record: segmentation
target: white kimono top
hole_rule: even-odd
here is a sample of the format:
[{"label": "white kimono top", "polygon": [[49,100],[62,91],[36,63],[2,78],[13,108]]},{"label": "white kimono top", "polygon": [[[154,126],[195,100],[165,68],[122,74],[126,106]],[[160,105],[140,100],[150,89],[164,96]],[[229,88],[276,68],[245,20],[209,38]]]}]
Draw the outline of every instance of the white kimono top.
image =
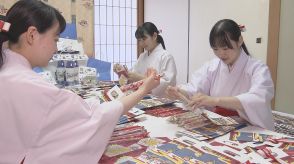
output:
[{"label": "white kimono top", "polygon": [[94,103],[90,106],[81,98],[77,95],[69,91],[58,88],[45,82],[39,75],[32,71],[31,66],[27,60],[22,56],[8,49],[4,50],[4,64],[0,71],[0,159],[0,163],[20,163],[25,156],[24,163],[35,164],[64,164],[68,163],[75,164],[87,163],[86,164],[97,163],[104,151],[112,134],[114,128],[119,118],[123,112],[123,106],[121,102],[117,101],[102,104]]},{"label": "white kimono top", "polygon": [[229,72],[228,66],[224,63],[218,58],[214,59],[203,66],[198,70],[194,72],[189,83],[185,85],[181,85],[180,88],[184,89],[191,96],[196,93],[199,92],[215,97],[228,96],[233,96],[237,97],[240,101],[245,111],[239,111],[238,113],[242,118],[246,120],[252,124],[266,129],[273,130],[274,126],[271,108],[271,101],[274,95],[274,87],[270,72],[267,66],[260,61],[252,58],[249,56],[242,50],[239,57],[233,66],[233,69]]},{"label": "white kimono top", "polygon": [[152,94],[162,97],[165,93],[165,88],[166,90],[167,86],[172,85],[172,86],[176,85],[176,81],[177,71],[175,62],[173,57],[168,51],[164,50],[161,44],[157,44],[159,45],[149,54],[148,51],[144,51],[139,57],[136,63],[132,69],[130,70],[143,75],[147,72],[147,68],[153,67],[152,68],[156,69],[159,74],[163,74],[163,77],[161,77],[159,86],[152,90]]}]

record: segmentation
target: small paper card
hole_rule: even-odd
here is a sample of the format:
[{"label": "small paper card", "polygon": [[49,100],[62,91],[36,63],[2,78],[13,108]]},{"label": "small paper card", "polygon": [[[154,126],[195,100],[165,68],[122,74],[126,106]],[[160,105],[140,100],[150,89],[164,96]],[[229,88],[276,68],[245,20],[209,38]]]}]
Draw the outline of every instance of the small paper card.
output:
[{"label": "small paper card", "polygon": [[109,90],[108,89],[107,95],[110,99],[111,100],[115,100],[120,98],[124,96],[124,94],[118,86],[114,86],[114,87]]}]

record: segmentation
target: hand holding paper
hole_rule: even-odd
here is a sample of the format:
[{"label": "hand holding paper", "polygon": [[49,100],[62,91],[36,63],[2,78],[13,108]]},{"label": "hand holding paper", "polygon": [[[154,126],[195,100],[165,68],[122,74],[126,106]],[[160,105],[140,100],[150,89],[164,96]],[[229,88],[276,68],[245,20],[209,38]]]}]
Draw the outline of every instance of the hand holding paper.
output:
[{"label": "hand holding paper", "polygon": [[149,93],[152,89],[156,88],[160,83],[160,75],[157,74],[156,70],[152,69],[149,70],[148,68],[148,77],[143,80],[143,83],[141,87],[140,86],[140,90],[141,88],[147,92],[144,93]]},{"label": "hand holding paper", "polygon": [[[121,90],[124,92],[131,90],[135,91],[136,90],[145,83],[147,82],[146,86],[153,85],[157,85],[154,87],[155,86],[150,86],[153,87],[150,91],[154,88],[157,87],[158,84],[159,86],[160,80],[161,75],[158,75],[156,70],[152,69],[148,69],[147,74],[147,78],[144,79],[139,81],[133,82],[133,83],[122,86],[121,85]],[[150,83],[156,83],[154,84],[148,84]]]},{"label": "hand holding paper", "polygon": [[125,77],[128,77],[128,71],[127,66],[116,63],[115,65],[114,63],[113,70],[120,78],[123,74]]},{"label": "hand holding paper", "polygon": [[217,98],[206,95],[202,93],[198,93],[194,95],[191,100],[188,104],[187,106],[192,107],[198,108],[205,107],[215,107],[216,105]]},{"label": "hand holding paper", "polygon": [[175,86],[168,86],[166,90],[166,95],[171,99],[176,99],[180,100],[185,104],[189,104],[191,100],[190,100],[188,96],[187,96],[183,93],[181,92],[180,88],[179,88]]}]

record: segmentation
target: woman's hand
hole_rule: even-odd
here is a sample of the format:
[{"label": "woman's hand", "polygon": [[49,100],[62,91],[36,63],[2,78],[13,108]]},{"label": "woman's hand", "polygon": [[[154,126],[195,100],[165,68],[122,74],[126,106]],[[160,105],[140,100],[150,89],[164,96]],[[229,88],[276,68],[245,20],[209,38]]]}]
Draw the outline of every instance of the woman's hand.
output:
[{"label": "woman's hand", "polygon": [[117,73],[121,71],[122,69],[123,71],[123,66],[117,63],[115,65],[114,63],[113,70],[116,74]]},{"label": "woman's hand", "polygon": [[139,88],[139,89],[127,96],[122,97],[120,100],[124,106],[124,113],[125,113],[140,101],[146,94],[150,93],[153,88],[157,87],[160,83],[160,78],[158,78],[156,71],[150,71],[150,73],[148,77],[141,81],[142,83],[142,84]]},{"label": "woman's hand", "polygon": [[166,93],[167,97],[174,100],[179,99],[179,88],[175,86],[168,86],[166,90],[165,91],[165,95]]},{"label": "woman's hand", "polygon": [[176,86],[168,86],[165,92],[168,98],[175,100],[178,99],[176,100],[180,100],[186,104],[187,104],[191,101],[190,100],[187,94],[182,90]]},{"label": "woman's hand", "polygon": [[157,74],[156,70],[151,69],[149,70],[148,68],[148,77],[143,80],[143,84],[142,85],[139,89],[142,89],[145,94],[146,92],[146,94],[151,92],[151,90],[157,87],[160,83],[160,79]]},{"label": "woman's hand", "polygon": [[197,93],[197,94],[193,96],[190,102],[189,102],[187,106],[190,107],[194,108],[209,107],[213,107],[217,106],[218,99],[217,97],[213,97],[206,95],[202,93]]}]

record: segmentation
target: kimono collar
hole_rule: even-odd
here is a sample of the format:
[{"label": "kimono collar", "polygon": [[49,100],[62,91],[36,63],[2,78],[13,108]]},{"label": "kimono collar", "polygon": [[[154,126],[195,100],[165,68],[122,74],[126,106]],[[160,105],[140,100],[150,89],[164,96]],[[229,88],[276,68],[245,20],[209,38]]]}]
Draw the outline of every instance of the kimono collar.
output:
[{"label": "kimono collar", "polygon": [[163,49],[162,45],[159,43],[153,50],[151,53],[148,51],[147,52],[148,56],[149,56],[157,52],[158,51]]},{"label": "kimono collar", "polygon": [[243,69],[243,68],[246,64],[248,60],[249,57],[241,47],[241,49],[240,54],[236,61],[234,63],[231,67],[231,69],[229,69],[229,66],[223,62],[221,60],[222,66],[224,69],[225,67],[227,71],[228,70],[230,72],[241,69]]},{"label": "kimono collar", "polygon": [[28,60],[23,56],[20,54],[13,51],[8,48],[6,49],[4,49],[3,52],[6,56],[7,58],[11,58],[10,59],[9,61],[14,61],[12,62],[17,63],[27,68],[33,69],[32,68],[32,67]]}]

